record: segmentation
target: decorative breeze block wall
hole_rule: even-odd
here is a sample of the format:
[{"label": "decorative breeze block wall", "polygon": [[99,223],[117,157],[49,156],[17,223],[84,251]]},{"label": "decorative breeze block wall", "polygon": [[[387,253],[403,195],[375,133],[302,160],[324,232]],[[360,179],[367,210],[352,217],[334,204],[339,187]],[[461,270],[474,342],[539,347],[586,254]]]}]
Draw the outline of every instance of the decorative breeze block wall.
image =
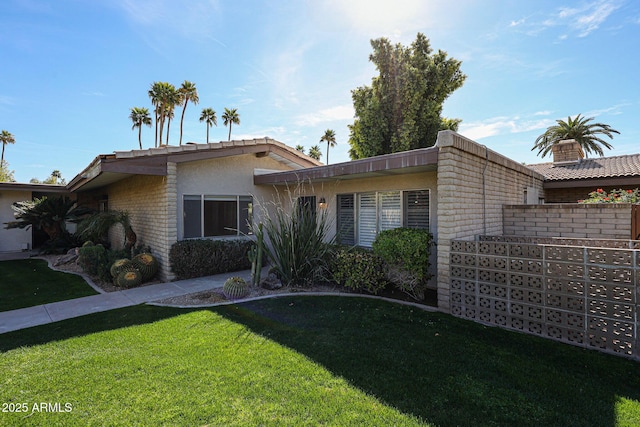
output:
[{"label": "decorative breeze block wall", "polygon": [[607,248],[584,246],[595,241],[571,239],[502,238],[498,236],[481,236],[478,241],[456,240],[452,242],[450,260],[451,290],[451,313],[460,317],[540,336],[583,347],[633,358],[640,359],[640,345],[637,328],[640,270],[640,241],[606,241]]}]

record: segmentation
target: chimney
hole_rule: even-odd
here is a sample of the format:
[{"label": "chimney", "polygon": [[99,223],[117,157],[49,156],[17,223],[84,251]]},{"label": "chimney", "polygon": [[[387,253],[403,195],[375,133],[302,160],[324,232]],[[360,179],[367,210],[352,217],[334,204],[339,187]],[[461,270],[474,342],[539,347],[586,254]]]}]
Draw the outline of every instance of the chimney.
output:
[{"label": "chimney", "polygon": [[575,140],[571,139],[572,140],[563,140],[557,143],[552,145],[553,161],[555,163],[579,162],[581,160],[585,158],[584,153],[581,146]]}]

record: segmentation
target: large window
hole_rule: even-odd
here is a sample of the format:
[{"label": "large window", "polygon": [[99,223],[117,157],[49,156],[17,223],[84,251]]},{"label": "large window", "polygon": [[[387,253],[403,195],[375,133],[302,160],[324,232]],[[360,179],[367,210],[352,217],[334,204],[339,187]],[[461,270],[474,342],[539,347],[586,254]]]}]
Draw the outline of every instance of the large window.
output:
[{"label": "large window", "polygon": [[252,196],[224,196],[202,195],[185,195],[183,199],[184,238],[232,236],[244,234],[249,234],[249,223],[252,219]]},{"label": "large window", "polygon": [[343,244],[370,247],[380,231],[401,227],[417,228],[429,230],[429,190],[418,190],[416,191],[403,191],[373,192],[350,194],[342,194],[337,196],[337,222],[338,240]]}]

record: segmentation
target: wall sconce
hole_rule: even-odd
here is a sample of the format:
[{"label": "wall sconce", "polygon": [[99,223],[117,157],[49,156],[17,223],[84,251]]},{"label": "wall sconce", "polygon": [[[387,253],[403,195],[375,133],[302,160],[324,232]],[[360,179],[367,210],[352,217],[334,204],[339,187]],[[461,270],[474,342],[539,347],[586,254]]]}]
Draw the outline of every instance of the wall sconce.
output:
[{"label": "wall sconce", "polygon": [[323,197],[321,197],[319,201],[319,206],[322,210],[323,209],[327,207],[326,199]]}]

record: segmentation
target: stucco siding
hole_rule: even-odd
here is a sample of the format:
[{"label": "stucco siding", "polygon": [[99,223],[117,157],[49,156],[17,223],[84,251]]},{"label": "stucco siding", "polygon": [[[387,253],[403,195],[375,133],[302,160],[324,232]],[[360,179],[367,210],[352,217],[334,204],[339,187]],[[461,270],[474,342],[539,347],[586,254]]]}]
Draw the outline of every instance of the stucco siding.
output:
[{"label": "stucco siding", "polygon": [[27,229],[4,229],[6,223],[15,220],[14,213],[12,207],[13,203],[20,201],[29,200],[33,199],[31,191],[0,191],[0,224],[2,231],[0,241],[0,252],[14,252],[32,248],[32,231],[30,227]]}]

